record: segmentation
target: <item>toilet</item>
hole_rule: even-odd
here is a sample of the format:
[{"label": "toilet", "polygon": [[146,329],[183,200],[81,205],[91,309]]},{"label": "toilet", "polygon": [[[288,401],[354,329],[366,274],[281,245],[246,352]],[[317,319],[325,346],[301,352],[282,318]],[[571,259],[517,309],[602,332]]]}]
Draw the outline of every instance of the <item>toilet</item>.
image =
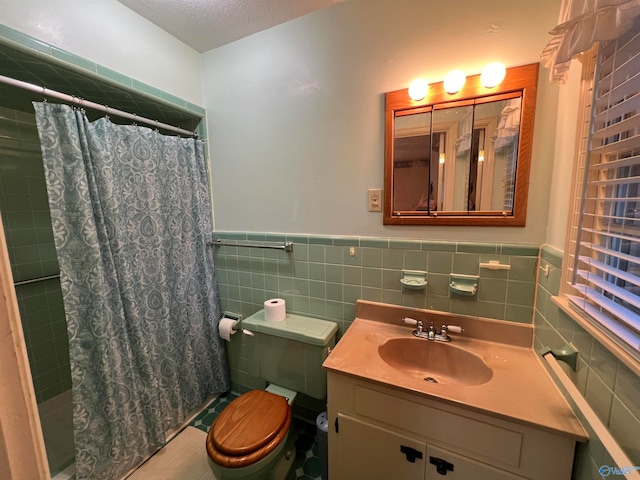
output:
[{"label": "toilet", "polygon": [[242,328],[255,336],[243,335],[241,349],[247,360],[249,375],[269,382],[266,390],[251,390],[232,401],[220,414],[213,423],[207,436],[206,446],[210,465],[217,480],[282,480],[286,477],[295,457],[296,432],[292,427],[292,405],[298,392],[319,399],[326,399],[326,374],[321,365],[335,344],[335,338],[338,327],[336,323],[288,313],[282,322],[267,322],[262,310],[242,321]]}]

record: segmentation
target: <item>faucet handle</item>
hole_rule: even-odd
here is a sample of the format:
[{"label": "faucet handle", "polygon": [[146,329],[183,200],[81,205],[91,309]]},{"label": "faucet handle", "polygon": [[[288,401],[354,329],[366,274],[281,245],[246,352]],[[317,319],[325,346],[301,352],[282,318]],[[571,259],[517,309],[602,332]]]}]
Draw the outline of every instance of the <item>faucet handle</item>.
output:
[{"label": "faucet handle", "polygon": [[447,325],[443,324],[442,327],[443,332],[447,332],[460,333],[464,332],[464,329],[462,327],[455,325]]},{"label": "faucet handle", "polygon": [[403,322],[410,325],[417,325],[417,330],[413,331],[415,332],[413,333],[418,335],[422,333],[423,329],[423,322],[409,317],[403,318]]},{"label": "faucet handle", "polygon": [[402,319],[403,322],[410,325],[418,325],[422,324],[422,322],[415,319],[408,317],[406,317]]}]

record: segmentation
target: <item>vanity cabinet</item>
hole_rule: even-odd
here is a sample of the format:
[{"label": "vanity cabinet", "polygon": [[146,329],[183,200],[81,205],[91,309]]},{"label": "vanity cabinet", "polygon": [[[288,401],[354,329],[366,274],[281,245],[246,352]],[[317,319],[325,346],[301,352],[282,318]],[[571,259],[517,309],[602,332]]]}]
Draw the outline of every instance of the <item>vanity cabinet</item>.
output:
[{"label": "vanity cabinet", "polygon": [[423,480],[425,473],[426,443],[422,440],[400,434],[387,427],[377,425],[340,413],[337,418],[339,431],[335,438],[335,456],[330,463],[330,479],[388,479]]},{"label": "vanity cabinet", "polygon": [[443,475],[452,480],[520,480],[524,478],[440,448],[428,444],[423,440],[400,434],[390,429],[357,419],[347,415],[338,414],[339,433],[336,437],[336,456],[331,478],[348,478],[420,480],[440,479]]},{"label": "vanity cabinet", "polygon": [[455,404],[332,371],[328,371],[329,450],[329,475],[332,480],[372,479],[435,480],[444,479],[505,480],[528,479],[551,480],[567,480],[571,478],[575,439],[541,428],[507,420]]}]

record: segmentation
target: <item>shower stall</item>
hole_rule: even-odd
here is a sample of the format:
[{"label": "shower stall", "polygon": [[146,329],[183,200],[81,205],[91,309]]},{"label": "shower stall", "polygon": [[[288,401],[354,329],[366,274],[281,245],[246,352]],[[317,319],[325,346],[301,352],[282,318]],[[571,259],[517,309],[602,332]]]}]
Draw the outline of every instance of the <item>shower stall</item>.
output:
[{"label": "shower stall", "polygon": [[[0,206],[18,304],[51,475],[62,480],[70,477],[64,471],[73,469],[74,455],[69,347],[56,251],[53,238],[42,158],[32,102],[44,100],[43,95],[0,83]],[[124,86],[68,63],[64,63],[0,38],[0,75],[62,91],[69,94],[126,110],[192,131],[200,124],[203,116]]]},{"label": "shower stall", "polygon": [[49,213],[43,167],[34,114],[0,106],[0,205],[15,286],[32,375],[51,472],[54,475],[72,463],[74,452],[71,407],[69,355],[65,316],[59,279],[59,272]]}]

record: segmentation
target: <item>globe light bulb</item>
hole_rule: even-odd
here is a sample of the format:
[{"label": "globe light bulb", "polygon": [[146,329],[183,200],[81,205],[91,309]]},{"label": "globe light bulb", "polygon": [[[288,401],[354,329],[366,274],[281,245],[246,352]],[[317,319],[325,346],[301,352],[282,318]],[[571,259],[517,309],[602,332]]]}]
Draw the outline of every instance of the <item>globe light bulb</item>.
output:
[{"label": "globe light bulb", "polygon": [[487,88],[492,88],[500,84],[505,77],[506,73],[506,69],[504,65],[498,62],[494,62],[486,66],[483,70],[481,74],[481,84]]},{"label": "globe light bulb", "polygon": [[444,87],[446,92],[450,94],[457,93],[464,85],[466,81],[466,76],[462,70],[457,69],[453,70],[446,75],[444,79]]},{"label": "globe light bulb", "polygon": [[425,98],[428,90],[428,82],[424,79],[415,79],[410,85],[408,90],[410,98],[415,101],[419,101]]}]

